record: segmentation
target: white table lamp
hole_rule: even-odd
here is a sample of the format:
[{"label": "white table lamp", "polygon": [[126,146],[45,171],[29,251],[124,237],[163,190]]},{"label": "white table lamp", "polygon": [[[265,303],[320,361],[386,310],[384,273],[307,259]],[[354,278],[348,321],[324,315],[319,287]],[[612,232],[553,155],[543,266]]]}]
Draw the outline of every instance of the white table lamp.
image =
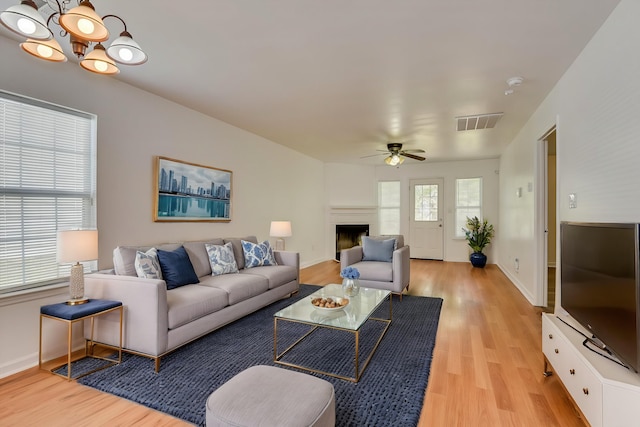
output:
[{"label": "white table lamp", "polygon": [[71,263],[75,262],[70,271],[70,299],[66,303],[70,305],[82,304],[88,302],[88,298],[84,298],[84,269],[80,262],[94,260],[98,258],[98,230],[68,230],[57,232],[57,259],[58,263]]},{"label": "white table lamp", "polygon": [[276,244],[276,250],[285,250],[285,242],[283,237],[288,237],[292,236],[291,221],[272,221],[270,228],[270,237],[277,237]]}]

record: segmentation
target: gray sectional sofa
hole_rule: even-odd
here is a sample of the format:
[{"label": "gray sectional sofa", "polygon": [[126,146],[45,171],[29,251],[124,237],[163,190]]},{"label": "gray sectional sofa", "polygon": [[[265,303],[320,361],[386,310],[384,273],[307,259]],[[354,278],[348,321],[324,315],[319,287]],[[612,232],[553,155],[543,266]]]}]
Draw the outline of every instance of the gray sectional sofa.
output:
[{"label": "gray sectional sofa", "polygon": [[[165,280],[138,277],[134,264],[137,251],[147,252],[152,246],[122,246],[114,249],[114,268],[112,272],[85,275],[85,295],[89,297],[121,301],[124,306],[124,350],[155,359],[155,371],[159,370],[161,357],[187,343],[293,293],[299,290],[299,254],[295,252],[273,251],[277,265],[261,266],[246,268],[241,240],[257,243],[255,235],[242,238],[220,238],[198,241],[154,246],[160,250],[171,251],[183,246],[198,278],[198,284],[189,284],[168,290]],[[205,244],[222,245],[230,241],[239,272],[213,276],[211,266]],[[119,338],[118,317],[106,315],[95,319],[93,340],[110,345],[117,345]]]}]

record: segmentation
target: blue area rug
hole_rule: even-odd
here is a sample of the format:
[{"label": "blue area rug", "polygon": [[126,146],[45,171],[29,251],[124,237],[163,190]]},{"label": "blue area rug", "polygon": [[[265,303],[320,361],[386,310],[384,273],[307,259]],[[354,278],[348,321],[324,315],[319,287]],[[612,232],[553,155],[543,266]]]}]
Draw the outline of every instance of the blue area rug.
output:
[{"label": "blue area rug", "polygon": [[[179,349],[163,358],[159,374],[154,372],[154,364],[151,359],[124,353],[122,363],[79,379],[79,383],[125,398],[201,426],[205,426],[205,403],[210,394],[236,374],[251,366],[260,364],[273,366],[273,313],[317,290],[318,286],[302,285],[300,291],[295,297],[277,302]],[[418,423],[428,379],[442,303],[442,299],[422,297],[404,296],[402,302],[395,296],[393,302],[393,321],[359,382],[354,383],[318,374],[317,376],[331,382],[336,390],[336,426],[414,426]],[[313,333],[305,347],[297,347],[287,355],[287,361],[309,365],[327,371],[353,375],[353,338],[337,339],[336,335],[344,332],[322,329]],[[366,358],[383,328],[383,322],[369,321],[360,330],[360,351]],[[279,351],[286,347],[286,341],[298,338],[307,326],[279,321],[278,333]],[[373,317],[388,318],[388,302],[384,302]]]}]

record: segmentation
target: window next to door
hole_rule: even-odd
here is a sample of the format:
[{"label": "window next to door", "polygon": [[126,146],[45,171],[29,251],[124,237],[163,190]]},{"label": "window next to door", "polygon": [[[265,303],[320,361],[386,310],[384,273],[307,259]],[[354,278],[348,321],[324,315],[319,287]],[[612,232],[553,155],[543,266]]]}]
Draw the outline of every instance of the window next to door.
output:
[{"label": "window next to door", "polygon": [[476,216],[482,220],[482,177],[475,178],[466,178],[456,179],[455,188],[455,237],[460,238],[466,237],[462,229],[466,226],[467,217],[471,218]]},{"label": "window next to door", "polygon": [[400,181],[386,181],[378,183],[378,211],[379,235],[395,235],[400,234]]}]

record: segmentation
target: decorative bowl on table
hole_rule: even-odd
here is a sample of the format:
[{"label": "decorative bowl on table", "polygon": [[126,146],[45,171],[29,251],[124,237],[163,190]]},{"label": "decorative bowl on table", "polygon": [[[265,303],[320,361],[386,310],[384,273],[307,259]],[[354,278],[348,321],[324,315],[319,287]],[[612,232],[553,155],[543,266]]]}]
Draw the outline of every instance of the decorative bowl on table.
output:
[{"label": "decorative bowl on table", "polygon": [[316,297],[311,299],[311,303],[314,308],[321,311],[336,311],[341,310],[349,304],[349,300],[348,298],[333,296],[327,296],[323,297]]}]

